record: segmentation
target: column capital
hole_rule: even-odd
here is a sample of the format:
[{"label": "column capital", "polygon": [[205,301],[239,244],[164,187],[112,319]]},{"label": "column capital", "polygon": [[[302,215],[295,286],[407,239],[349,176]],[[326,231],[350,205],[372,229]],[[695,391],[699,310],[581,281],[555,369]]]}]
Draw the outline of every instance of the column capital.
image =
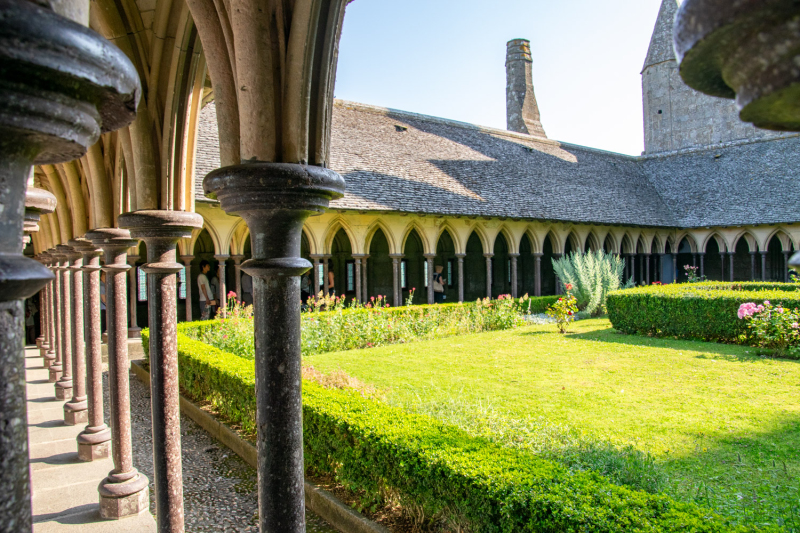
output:
[{"label": "column capital", "polygon": [[309,257],[312,259],[317,260],[321,260],[326,258],[327,256],[324,254],[309,254]]},{"label": "column capital", "polygon": [[237,254],[238,255],[231,255],[230,257],[234,262],[237,267],[246,257],[245,255],[241,255]]},{"label": "column capital", "polygon": [[491,259],[494,255],[494,253],[484,253],[483,256],[488,259]]},{"label": "column capital", "polygon": [[[203,224],[202,216],[195,213],[180,211],[156,210],[142,210],[122,214],[118,218],[118,225],[129,230],[132,238],[143,240],[147,245],[148,259],[161,256],[164,250],[169,249],[174,250],[179,239],[191,237],[192,230],[201,228]],[[149,262],[142,267],[147,274],[154,273],[177,273],[184,267],[173,259],[169,261]]]},{"label": "column capital", "polygon": [[435,259],[437,255],[435,254],[426,253],[422,255],[424,256],[423,257],[430,260]]},{"label": "column capital", "polygon": [[140,257],[141,256],[137,255],[128,254],[127,257],[127,263],[133,267],[140,258]]},{"label": "column capital", "polygon": [[[768,254],[768,250],[762,250],[758,252],[759,253],[763,255],[767,255]],[[752,253],[756,253],[757,252],[750,252]]]},{"label": "column capital", "polygon": [[515,259],[519,257],[520,257],[521,254],[519,253],[508,253],[508,256],[511,258]]},{"label": "column capital", "polygon": [[[139,242],[131,238],[129,230],[117,228],[102,228],[87,232],[86,237],[106,253],[106,263],[102,270],[111,272],[120,271],[127,271],[131,267],[124,260],[123,255],[127,254],[127,250]],[[109,263],[109,258],[114,261]]]},{"label": "column capital", "polygon": [[369,257],[369,255],[367,254],[351,254],[354,259],[365,259]]},{"label": "column capital", "polygon": [[405,257],[404,254],[389,254],[389,257],[393,259],[401,259]]},{"label": "column capital", "polygon": [[462,261],[466,256],[468,254],[464,253],[456,253],[455,256],[458,259]]},{"label": "column capital", "polygon": [[539,259],[541,259],[542,258],[544,254],[541,252],[534,252],[531,254],[534,258]]},{"label": "column capital", "polygon": [[221,254],[216,254],[218,255],[214,255],[214,259],[215,259],[219,262],[224,262],[228,260],[230,256],[229,255]]},{"label": "column capital", "polygon": [[194,260],[195,256],[193,255],[181,255],[180,257],[181,261],[182,261],[188,265],[190,263]]}]

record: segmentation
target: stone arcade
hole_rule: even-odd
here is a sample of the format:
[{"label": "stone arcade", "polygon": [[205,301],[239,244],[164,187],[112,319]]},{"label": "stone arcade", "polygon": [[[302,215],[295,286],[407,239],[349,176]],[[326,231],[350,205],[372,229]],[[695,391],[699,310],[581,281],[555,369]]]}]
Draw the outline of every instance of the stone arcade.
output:
[{"label": "stone arcade", "polygon": [[[797,135],[764,133],[738,122],[734,105],[684,88],[678,74],[706,93],[738,98],[751,122],[791,131],[798,123],[782,123],[766,88],[785,85],[750,72],[736,79],[756,81],[731,89],[696,63],[707,51],[698,33],[728,30],[743,13],[709,9],[709,0],[685,0],[681,11],[695,9],[691,17],[678,17],[680,70],[668,50],[676,2],[664,0],[643,71],[646,150],[642,157],[629,157],[548,140],[535,101],[527,41],[508,42],[508,132],[333,100],[338,44],[347,0],[240,0],[236,5],[208,0],[95,0],[0,0],[0,178],[0,327],[5,332],[0,341],[0,532],[32,531],[23,351],[23,300],[38,294],[41,312],[39,348],[67,424],[87,424],[74,446],[81,461],[113,456],[114,469],[99,483],[97,499],[103,517],[122,518],[147,510],[149,482],[132,461],[127,338],[146,322],[150,327],[151,385],[158,531],[183,532],[182,473],[177,391],[176,314],[192,318],[192,267],[209,255],[233,264],[220,270],[223,299],[226,283],[244,297],[242,271],[251,277],[257,336],[258,468],[259,517],[261,532],[304,532],[303,473],[299,334],[300,276],[315,264],[314,285],[333,267],[337,292],[359,298],[388,293],[398,305],[414,286],[422,290],[435,264],[447,265],[449,298],[460,300],[504,293],[551,293],[559,290],[549,260],[572,250],[602,248],[625,256],[627,275],[641,282],[679,280],[681,265],[691,262],[717,279],[786,279],[790,250],[800,247]],[[105,271],[112,427],[103,425],[99,270]],[[772,50],[758,50],[780,66]],[[701,29],[685,22],[708,19]]]}]

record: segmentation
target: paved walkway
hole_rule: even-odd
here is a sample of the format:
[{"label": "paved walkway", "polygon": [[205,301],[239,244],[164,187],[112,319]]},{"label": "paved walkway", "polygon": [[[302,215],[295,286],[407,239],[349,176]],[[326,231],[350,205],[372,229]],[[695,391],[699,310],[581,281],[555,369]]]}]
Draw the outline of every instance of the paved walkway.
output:
[{"label": "paved walkway", "polygon": [[118,521],[106,521],[100,517],[97,487],[99,483],[113,468],[112,458],[91,462],[78,461],[76,438],[85,425],[68,426],[63,423],[63,401],[56,400],[54,394],[54,384],[48,382],[48,371],[44,369],[37,349],[26,349],[26,369],[31,478],[33,498],[34,533],[64,533],[68,532],[93,533],[128,533],[147,533],[156,531],[156,524],[151,514],[146,512],[136,517]]}]

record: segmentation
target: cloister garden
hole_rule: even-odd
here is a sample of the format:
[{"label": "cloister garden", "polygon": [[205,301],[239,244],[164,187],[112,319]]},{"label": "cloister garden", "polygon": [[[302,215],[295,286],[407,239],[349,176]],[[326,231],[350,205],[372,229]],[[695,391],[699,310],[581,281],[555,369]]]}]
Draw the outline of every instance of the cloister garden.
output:
[{"label": "cloister garden", "polygon": [[[380,297],[364,304],[330,296],[310,298],[302,315],[303,415],[306,475],[373,519],[398,531],[800,531],[800,463],[795,444],[800,436],[800,283],[704,282],[687,264],[688,283],[634,287],[623,279],[623,260],[601,251],[572,254],[553,263],[563,285],[562,296],[485,299],[440,305],[410,305],[390,308]],[[178,325],[180,380],[183,393],[252,441],[256,428],[253,310],[231,296],[228,308],[215,319]]]}]

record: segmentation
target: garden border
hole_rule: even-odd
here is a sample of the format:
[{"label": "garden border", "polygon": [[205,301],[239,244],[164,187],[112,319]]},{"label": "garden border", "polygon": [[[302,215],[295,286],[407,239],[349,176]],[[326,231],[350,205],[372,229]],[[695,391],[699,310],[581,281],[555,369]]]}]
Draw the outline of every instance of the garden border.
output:
[{"label": "garden border", "polygon": [[[389,533],[388,529],[375,522],[368,519],[339,500],[329,492],[305,480],[305,503],[307,507],[337,529],[347,533]],[[205,411],[184,396],[180,394],[180,411],[195,422],[215,439],[230,449],[252,467],[257,469],[257,449],[234,431],[211,414]],[[131,361],[131,368],[138,378],[149,387],[150,383],[150,373],[139,364],[140,361]]]}]

